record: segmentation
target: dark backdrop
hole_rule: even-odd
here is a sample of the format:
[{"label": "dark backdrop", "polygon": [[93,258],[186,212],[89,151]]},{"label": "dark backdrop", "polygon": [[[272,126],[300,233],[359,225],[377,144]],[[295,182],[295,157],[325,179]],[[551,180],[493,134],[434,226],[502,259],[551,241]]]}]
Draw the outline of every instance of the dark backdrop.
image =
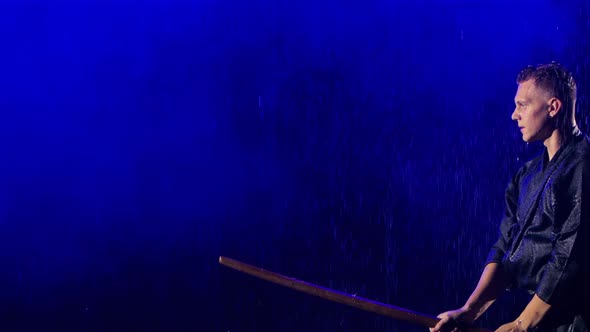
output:
[{"label": "dark backdrop", "polygon": [[[590,5],[584,1],[483,1],[210,1],[22,1],[10,0],[0,3],[1,56],[0,95],[0,321],[3,331],[420,331],[425,330],[271,285],[217,265],[221,254],[328,287],[431,314],[462,305],[477,281],[488,249],[495,239],[502,211],[504,185],[523,162],[539,152],[539,145],[525,145],[511,119],[516,74],[523,66],[557,60],[572,70],[579,83],[579,118],[582,129],[587,129]],[[493,328],[517,317],[526,298],[509,293],[483,317],[482,326]]]}]

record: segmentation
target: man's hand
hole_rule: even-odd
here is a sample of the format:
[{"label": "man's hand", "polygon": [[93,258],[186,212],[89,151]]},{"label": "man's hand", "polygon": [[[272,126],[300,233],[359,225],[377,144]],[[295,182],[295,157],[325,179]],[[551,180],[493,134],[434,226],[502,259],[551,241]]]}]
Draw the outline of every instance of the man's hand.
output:
[{"label": "man's hand", "polygon": [[503,325],[498,328],[495,332],[526,332],[527,328],[522,325],[524,324],[521,324],[521,321],[514,321]]},{"label": "man's hand", "polygon": [[474,320],[473,315],[469,310],[464,307],[455,310],[444,312],[437,316],[440,320],[434,327],[429,329],[432,332],[456,332],[460,331],[460,325],[468,325],[472,324]]},{"label": "man's hand", "polygon": [[517,332],[526,331],[533,328],[537,326],[545,315],[549,310],[551,306],[542,300],[535,294],[532,299],[518,318],[514,321],[503,325],[498,328],[495,332]]}]

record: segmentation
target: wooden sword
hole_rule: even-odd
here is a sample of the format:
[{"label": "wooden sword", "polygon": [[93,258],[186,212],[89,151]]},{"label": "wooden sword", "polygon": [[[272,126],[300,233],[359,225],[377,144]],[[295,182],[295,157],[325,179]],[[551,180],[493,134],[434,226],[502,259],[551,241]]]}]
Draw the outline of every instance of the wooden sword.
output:
[{"label": "wooden sword", "polygon": [[[351,306],[366,311],[375,313],[396,319],[428,327],[434,327],[440,319],[426,314],[420,313],[379,302],[363,298],[358,296],[345,293],[302,281],[273,272],[226,257],[220,255],[219,263],[225,266],[267,281],[305,293],[323,298],[327,300]],[[471,332],[490,332],[489,330],[475,327],[465,327],[462,331]]]}]

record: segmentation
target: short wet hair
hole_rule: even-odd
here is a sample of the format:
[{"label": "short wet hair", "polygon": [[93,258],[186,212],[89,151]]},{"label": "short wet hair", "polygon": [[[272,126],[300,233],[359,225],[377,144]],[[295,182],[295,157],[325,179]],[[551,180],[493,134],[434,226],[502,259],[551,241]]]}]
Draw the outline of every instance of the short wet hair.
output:
[{"label": "short wet hair", "polygon": [[572,133],[575,114],[575,110],[577,94],[577,88],[576,83],[571,73],[562,65],[555,62],[537,65],[536,67],[528,66],[521,70],[517,77],[516,82],[519,84],[532,79],[534,80],[536,86],[544,90],[562,102],[562,111],[558,113],[556,125],[559,129],[562,136],[568,136]]}]

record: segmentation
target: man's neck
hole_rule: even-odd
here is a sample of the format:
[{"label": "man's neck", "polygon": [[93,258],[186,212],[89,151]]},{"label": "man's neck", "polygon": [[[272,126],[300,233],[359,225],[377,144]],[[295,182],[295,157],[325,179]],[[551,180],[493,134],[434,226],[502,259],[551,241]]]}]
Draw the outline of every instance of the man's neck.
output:
[{"label": "man's neck", "polygon": [[544,142],[544,146],[546,147],[548,155],[548,159],[551,160],[555,155],[561,146],[562,145],[562,141],[561,136],[558,129],[554,129],[552,133]]}]

